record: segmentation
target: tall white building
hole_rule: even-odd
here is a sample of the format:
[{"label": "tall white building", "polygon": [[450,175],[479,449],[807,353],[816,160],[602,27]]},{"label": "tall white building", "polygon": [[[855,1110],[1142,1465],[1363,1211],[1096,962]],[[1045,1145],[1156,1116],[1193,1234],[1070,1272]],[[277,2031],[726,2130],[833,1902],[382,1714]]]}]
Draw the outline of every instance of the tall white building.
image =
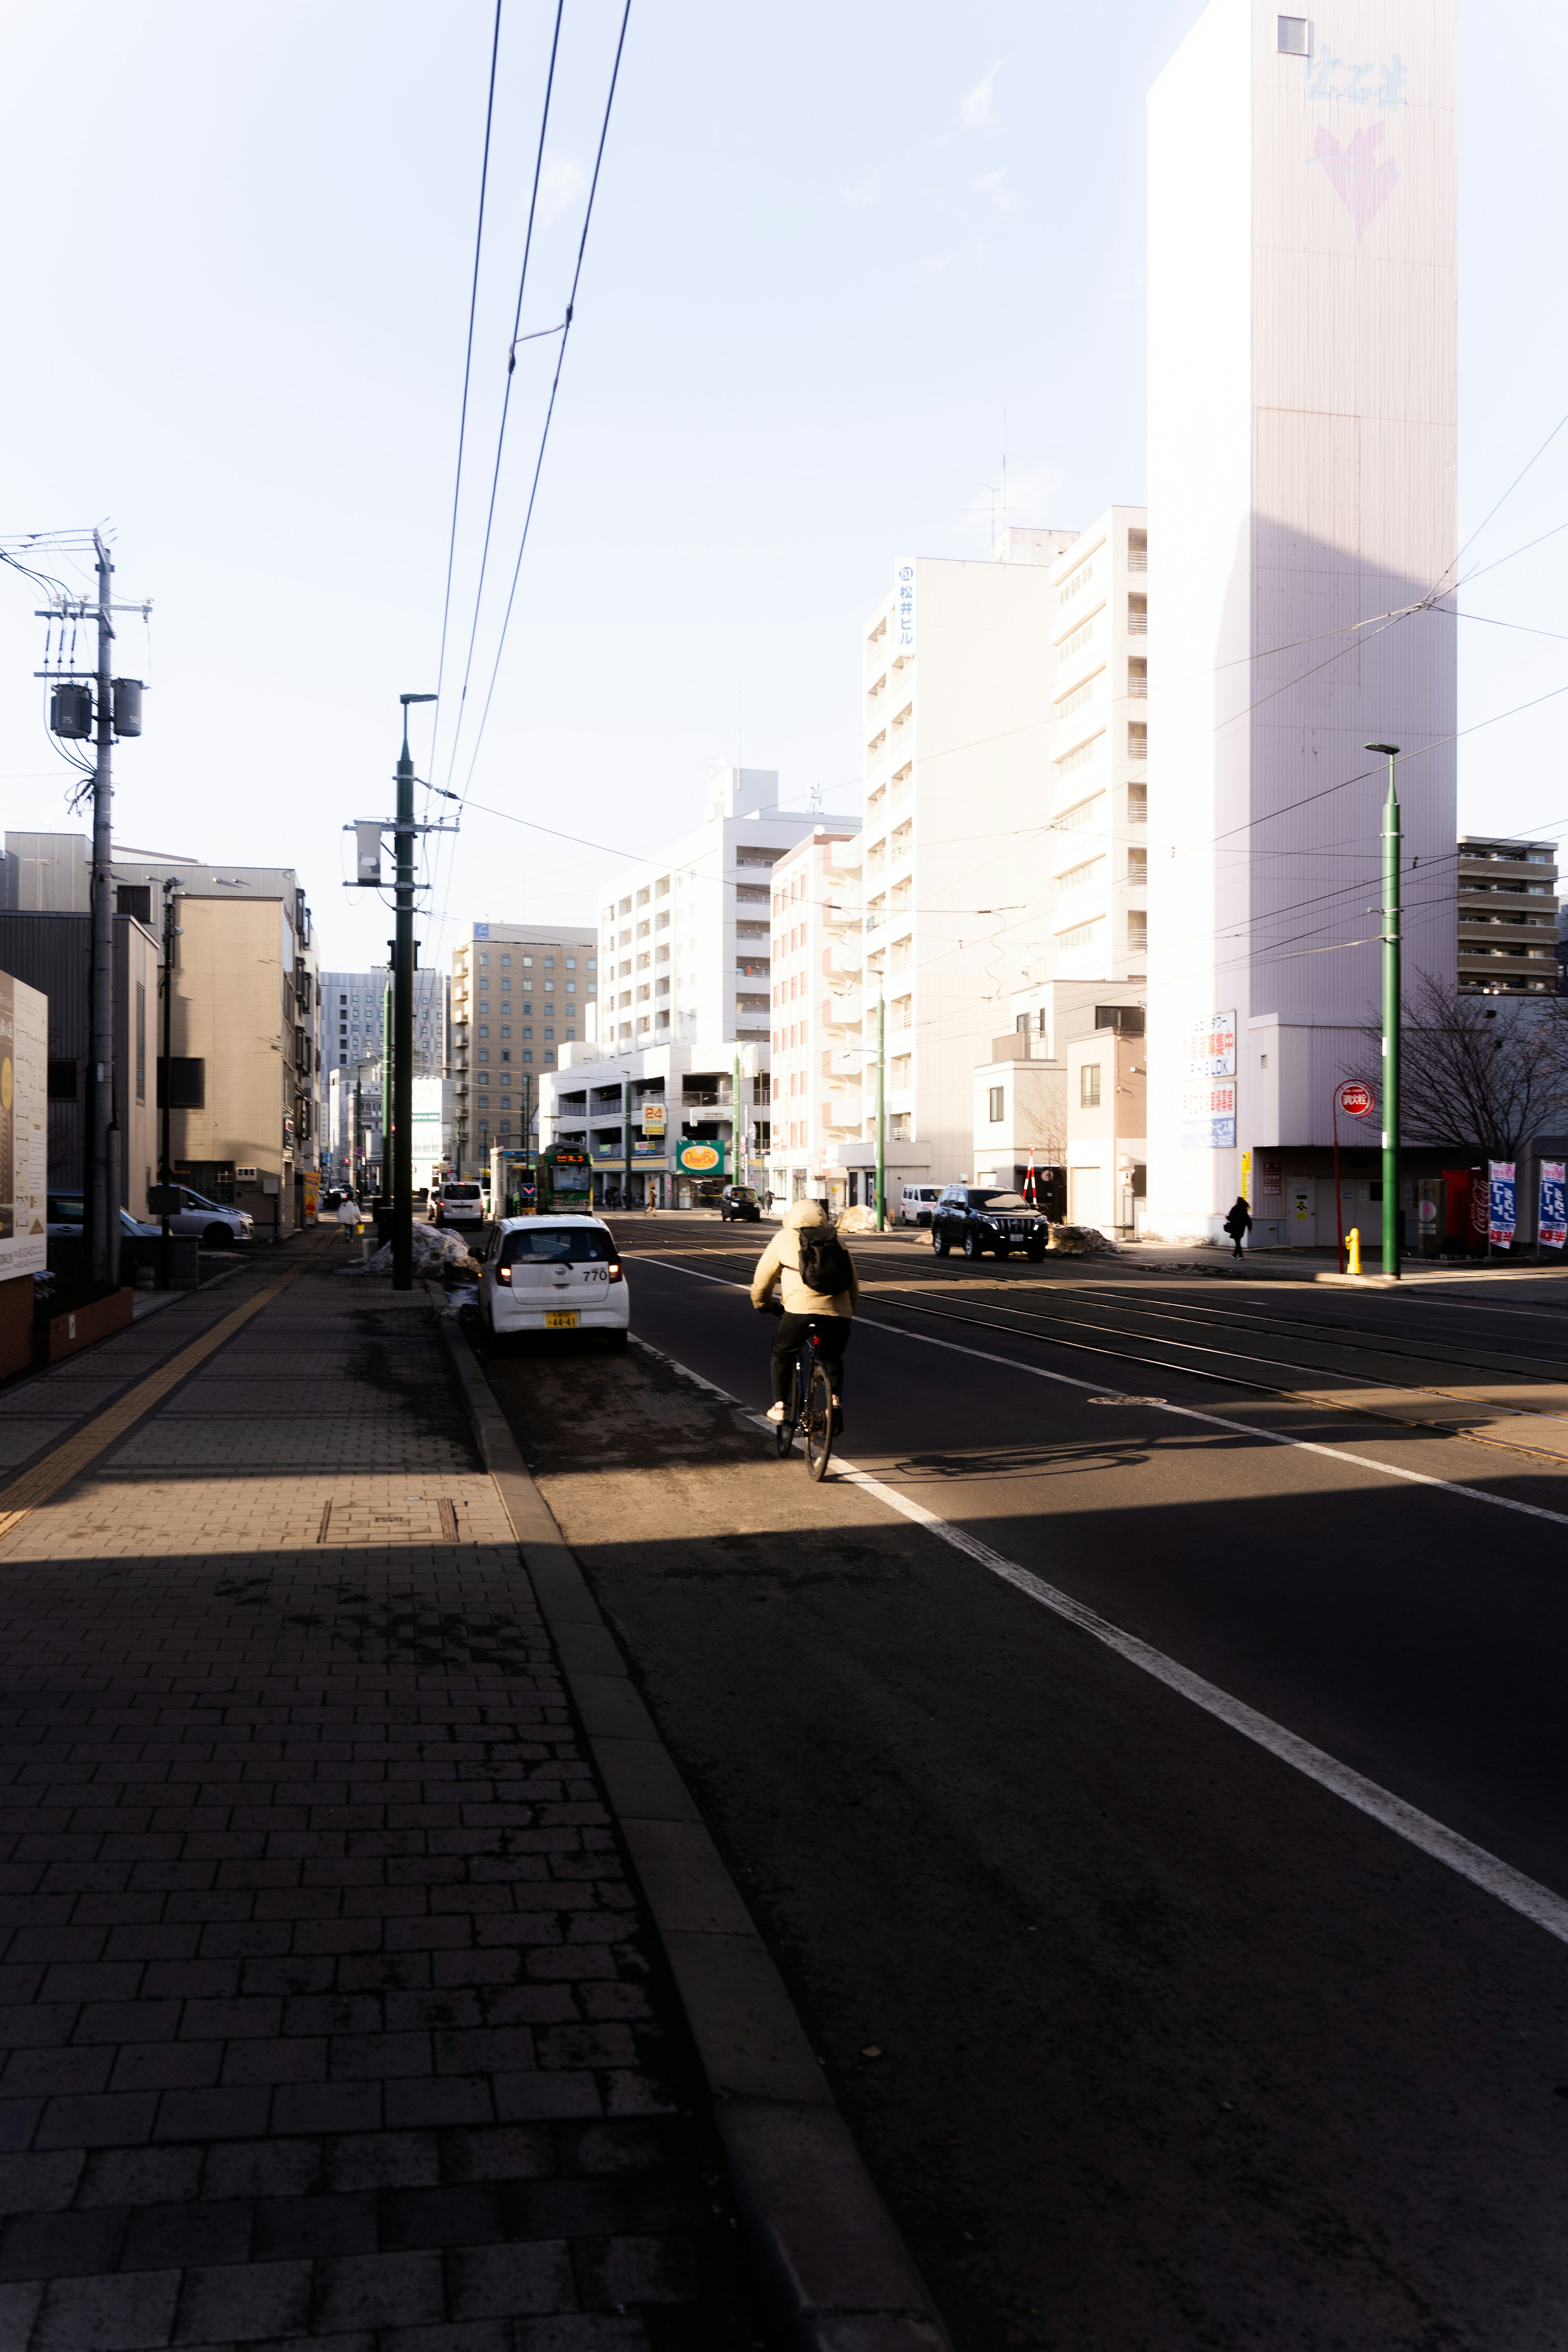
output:
[{"label": "tall white building", "polygon": [[[584,1141],[594,1156],[596,1197],[609,1192],[641,1201],[649,1186],[666,1202],[678,1197],[677,1148],[682,1139],[723,1143],[726,1174],[743,1160],[749,1175],[767,1127],[769,1108],[771,879],[775,865],[819,820],[779,809],[777,772],[721,767],[713,773],[705,823],[615,878],[603,894],[597,950],[602,985],[596,1045],[572,1047],[542,1093],[541,1139]],[[666,1110],[666,1125],[656,1136],[640,1133],[641,1108],[651,1104]],[[742,1103],[732,1101],[737,1067],[742,1076]]]},{"label": "tall white building", "polygon": [[862,1160],[868,1117],[875,1115],[875,1067],[868,1057],[862,992],[861,836],[853,825],[818,824],[776,864],[772,879],[772,982],[773,1012],[771,1134],[767,1183],[784,1199],[823,1197],[837,1210],[872,1200],[871,1160]]},{"label": "tall white building", "polygon": [[733,1040],[767,1045],[770,1024],[770,876],[775,860],[812,828],[814,818],[779,810],[777,772],[721,767],[711,776],[708,815],[702,825],[669,845],[661,856],[629,868],[613,880],[603,895],[598,952],[605,982],[598,1041],[607,1051],[677,1042]]},{"label": "tall white building", "polygon": [[1332,1096],[1378,993],[1379,836],[1386,773],[1367,742],[1399,745],[1406,862],[1405,969],[1455,983],[1453,893],[1410,887],[1415,859],[1451,874],[1455,829],[1455,630],[1450,617],[1420,605],[1452,583],[1456,550],[1455,17],[1452,0],[1332,0],[1305,17],[1250,0],[1214,0],[1150,94],[1150,497],[1163,594],[1152,669],[1158,696],[1149,822],[1149,1188],[1142,1229],[1163,1237],[1212,1234],[1247,1177],[1260,1237],[1279,1238],[1283,1183],[1312,1185],[1326,1172]]},{"label": "tall white building", "polygon": [[[774,1085],[774,1164],[793,1186],[804,1160],[812,1188],[839,1198],[865,1197],[876,1144],[873,1075],[879,1002],[885,1025],[887,1166],[898,1177],[949,1181],[973,1171],[976,1075],[1013,1022],[1017,991],[1066,980],[1141,986],[1146,962],[1147,522],[1142,509],[1109,509],[1088,531],[1007,529],[986,562],[915,557],[897,565],[891,589],[867,621],[863,646],[864,823],[858,847],[860,914],[808,929],[813,998],[805,1024],[793,991],[801,973],[774,970],[774,1055],[805,1053]],[[840,877],[809,885],[815,898],[853,898],[852,850],[840,844],[826,857]],[[780,1087],[809,1081],[805,1117],[788,1112]],[[802,930],[793,908],[775,915],[775,941]],[[832,985],[818,985],[815,964],[830,950]]]}]

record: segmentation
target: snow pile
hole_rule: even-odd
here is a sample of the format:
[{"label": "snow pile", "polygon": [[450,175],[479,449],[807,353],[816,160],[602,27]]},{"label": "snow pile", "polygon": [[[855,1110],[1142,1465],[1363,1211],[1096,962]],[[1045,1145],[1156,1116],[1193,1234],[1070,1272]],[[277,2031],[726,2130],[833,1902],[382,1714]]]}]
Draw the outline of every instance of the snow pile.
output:
[{"label": "snow pile", "polygon": [[837,1220],[837,1230],[842,1236],[876,1232],[876,1218],[874,1210],[866,1205],[854,1205],[844,1210]]},{"label": "snow pile", "polygon": [[[413,1267],[416,1276],[439,1278],[449,1273],[478,1276],[480,1267],[458,1233],[417,1223],[412,1227]],[[390,1274],[393,1267],[393,1249],[388,1242],[366,1259],[355,1259],[339,1271],[349,1274]]]},{"label": "snow pile", "polygon": [[1098,1229],[1064,1224],[1050,1225],[1048,1249],[1057,1254],[1090,1257],[1119,1254],[1116,1243]]}]

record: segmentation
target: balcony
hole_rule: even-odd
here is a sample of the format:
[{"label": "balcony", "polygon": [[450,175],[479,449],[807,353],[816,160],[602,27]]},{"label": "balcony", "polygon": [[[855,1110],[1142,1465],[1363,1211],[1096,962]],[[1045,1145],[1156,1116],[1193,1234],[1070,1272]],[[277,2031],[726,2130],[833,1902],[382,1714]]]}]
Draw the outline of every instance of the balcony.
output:
[{"label": "balcony", "polygon": [[863,998],[859,990],[850,989],[830,994],[822,1006],[821,1016],[824,1025],[831,1031],[858,1026],[863,1017]]}]

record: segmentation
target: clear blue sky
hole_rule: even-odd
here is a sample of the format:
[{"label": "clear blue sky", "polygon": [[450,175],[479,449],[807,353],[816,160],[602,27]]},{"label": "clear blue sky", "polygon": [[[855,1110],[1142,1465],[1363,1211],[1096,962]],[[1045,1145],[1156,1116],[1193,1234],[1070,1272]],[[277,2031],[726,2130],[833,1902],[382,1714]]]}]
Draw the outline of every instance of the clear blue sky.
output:
[{"label": "clear blue sky", "polygon": [[[560,404],[474,799],[633,852],[691,821],[714,760],[779,768],[786,797],[857,804],[859,624],[902,552],[984,553],[1006,413],[1012,520],[1074,524],[1143,493],[1144,89],[1198,12],[1194,0],[904,7],[636,0]],[[201,6],[169,0],[10,0],[0,20],[0,244],[7,363],[0,375],[1,532],[113,520],[121,593],[155,600],[146,737],[121,754],[117,836],[136,845],[300,867],[331,964],[378,958],[389,926],[380,905],[342,891],[345,820],[388,807],[400,692],[435,683],[491,25],[489,0]],[[1568,407],[1568,337],[1556,263],[1568,194],[1568,11],[1533,0],[1465,4],[1461,126],[1462,531],[1473,527]],[[553,10],[542,0],[507,0],[447,685],[460,683]],[[560,320],[619,15],[617,0],[568,0],[523,330]],[[421,929],[436,953],[435,915],[591,919],[606,859],[473,814]],[[1563,699],[1467,738],[1460,762],[1462,822],[1568,829]],[[0,803],[11,825],[68,823],[32,681],[42,642],[25,583],[0,582]],[[1463,724],[1568,681],[1568,644],[1463,624]],[[1474,583],[1475,612],[1568,635],[1567,533]],[[505,595],[554,345],[534,341],[520,355],[491,576]],[[1568,520],[1568,431],[1477,544],[1479,562]],[[470,705],[489,680],[499,607],[481,614]],[[119,666],[146,666],[137,622]]]}]

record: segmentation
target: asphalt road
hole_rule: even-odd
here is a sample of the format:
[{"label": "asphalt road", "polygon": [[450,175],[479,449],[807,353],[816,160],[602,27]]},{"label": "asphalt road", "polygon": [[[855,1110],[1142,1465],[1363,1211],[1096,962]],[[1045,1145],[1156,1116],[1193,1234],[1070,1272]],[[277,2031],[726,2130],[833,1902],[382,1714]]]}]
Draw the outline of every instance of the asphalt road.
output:
[{"label": "asphalt road", "polygon": [[[647,1359],[542,1358],[535,1349],[492,1368],[545,1486],[784,1966],[858,2134],[964,2352],[998,2347],[1559,2347],[1568,2334],[1568,1946],[858,1488],[811,1486],[731,1413]],[[1568,1292],[1553,1282],[1389,1296],[1079,1269],[946,1265],[893,1242],[855,1245],[867,1291],[848,1365],[845,1449],[874,1475],[1558,1894],[1568,1897]],[[760,1407],[770,1333],[738,1288],[764,1237],[673,1218],[620,1221],[637,1335],[716,1385]],[[1156,1396],[1234,1427],[1098,1395]]]}]

